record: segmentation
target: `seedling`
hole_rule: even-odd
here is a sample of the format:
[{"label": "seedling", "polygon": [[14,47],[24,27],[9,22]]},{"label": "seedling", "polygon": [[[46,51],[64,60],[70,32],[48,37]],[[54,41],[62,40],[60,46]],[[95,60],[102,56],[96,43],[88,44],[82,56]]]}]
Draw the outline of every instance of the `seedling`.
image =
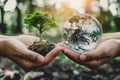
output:
[{"label": "seedling", "polygon": [[25,22],[28,26],[27,27],[30,32],[32,28],[36,28],[39,32],[39,36],[40,40],[38,43],[35,43],[28,48],[43,55],[44,56],[55,47],[54,44],[52,44],[48,41],[44,39],[43,38],[43,34],[44,32],[49,30],[54,27],[58,27],[58,24],[55,18],[56,17],[54,17],[48,13],[46,12],[38,12],[40,13],[37,12],[32,14],[31,14],[27,16],[24,20],[24,24]]}]

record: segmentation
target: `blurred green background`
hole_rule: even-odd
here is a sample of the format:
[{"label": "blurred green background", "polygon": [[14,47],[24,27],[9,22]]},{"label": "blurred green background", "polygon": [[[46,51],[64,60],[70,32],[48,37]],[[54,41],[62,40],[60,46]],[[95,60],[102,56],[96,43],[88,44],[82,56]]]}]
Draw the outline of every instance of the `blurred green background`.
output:
[{"label": "blurred green background", "polygon": [[[0,34],[7,35],[13,35],[26,34],[30,34],[26,28],[27,25],[24,24],[23,21],[25,17],[29,14],[36,12],[42,11],[46,11],[53,15],[57,20],[59,24],[59,26],[58,28],[52,29],[44,34],[46,38],[52,41],[57,43],[62,41],[62,30],[64,22],[71,16],[77,13],[87,13],[92,15],[97,18],[101,25],[102,25],[103,31],[105,33],[119,32],[120,30],[120,0],[0,0]],[[78,70],[83,68],[77,64],[75,64],[69,59],[65,56],[64,55],[60,54],[60,59],[57,59],[58,61],[65,62],[74,66]],[[118,61],[120,61],[120,57],[117,57]],[[4,80],[2,79],[0,79],[0,80]]]},{"label": "blurred green background", "polygon": [[52,37],[60,36],[62,28],[63,23],[71,16],[74,14],[79,13],[88,13],[94,16],[98,19],[101,24],[103,28],[103,32],[115,32],[120,30],[120,0],[0,0],[0,33],[3,34],[7,35],[22,34],[20,33],[28,34],[28,32],[25,27],[26,26],[23,22],[23,20],[28,14],[41,11],[45,11],[49,12],[54,16],[56,17],[60,26],[58,29],[54,30],[54,29],[50,32],[52,32]]}]

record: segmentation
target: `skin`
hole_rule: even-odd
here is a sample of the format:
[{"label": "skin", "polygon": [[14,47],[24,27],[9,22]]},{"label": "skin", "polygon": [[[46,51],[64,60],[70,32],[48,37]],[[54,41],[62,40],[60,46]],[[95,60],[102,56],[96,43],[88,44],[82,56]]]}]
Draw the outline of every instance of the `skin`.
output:
[{"label": "skin", "polygon": [[120,56],[120,33],[111,33],[109,34],[104,34],[101,39],[100,42],[100,43],[97,48],[91,51],[85,52],[81,54],[73,53],[71,50],[67,49],[67,48],[64,44],[64,50],[63,50],[65,54],[66,55],[71,59],[76,62],[76,63],[81,64],[90,68],[96,68],[106,63],[110,60],[118,56]]},{"label": "skin", "polygon": [[20,35],[22,36],[2,36],[1,34],[0,39],[0,56],[2,56],[6,57],[10,59],[17,64],[21,66],[25,69],[30,69],[36,67],[38,67],[39,65],[39,67],[47,64],[54,60],[57,55],[62,49],[64,47],[61,47],[60,43],[55,45],[55,48],[52,50],[44,57],[41,55],[28,49],[28,46],[32,45],[34,42],[38,42],[39,40],[40,39],[34,36]]},{"label": "skin", "polygon": [[73,53],[73,52],[68,49],[67,48],[64,43],[60,43],[56,44],[54,49],[51,51],[44,57],[43,56],[28,49],[27,48],[35,42],[38,42],[39,40],[40,39],[34,36],[21,35],[19,36],[6,36],[0,35],[0,56],[4,56],[7,57],[17,64],[21,66],[26,69],[30,69],[36,67],[45,65],[49,63],[54,60],[57,55],[60,51],[63,51],[69,58],[78,63],[86,66],[91,68],[95,68],[100,66],[107,62],[111,59],[115,58],[115,57],[119,56],[120,50],[120,33],[112,33],[108,34],[105,34],[103,35],[99,45],[96,49],[88,52],[86,52],[80,55],[80,54]]}]

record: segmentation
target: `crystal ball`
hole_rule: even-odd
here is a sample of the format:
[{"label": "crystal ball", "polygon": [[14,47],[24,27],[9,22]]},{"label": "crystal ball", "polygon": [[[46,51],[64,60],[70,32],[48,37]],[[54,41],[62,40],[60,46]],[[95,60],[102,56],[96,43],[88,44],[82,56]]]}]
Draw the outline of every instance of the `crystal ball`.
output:
[{"label": "crystal ball", "polygon": [[81,55],[81,53],[89,51],[95,49],[97,46],[99,44],[102,33],[102,28],[100,24],[97,19],[89,14],[77,14],[71,17],[64,23],[63,28],[63,38],[64,36],[65,43],[69,49],[76,53],[80,53]]}]

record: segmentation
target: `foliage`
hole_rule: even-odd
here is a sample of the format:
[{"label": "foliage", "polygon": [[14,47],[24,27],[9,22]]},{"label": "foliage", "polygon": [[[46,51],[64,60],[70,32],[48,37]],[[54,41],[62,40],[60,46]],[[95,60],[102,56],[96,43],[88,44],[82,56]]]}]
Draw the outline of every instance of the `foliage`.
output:
[{"label": "foliage", "polygon": [[1,77],[0,80],[4,80],[5,79]]},{"label": "foliage", "polygon": [[119,61],[120,61],[120,57],[117,57],[116,60]]},{"label": "foliage", "polygon": [[59,62],[64,63],[70,66],[71,65],[78,70],[81,70],[85,67],[79,64],[77,64],[66,56],[65,56],[63,52],[59,52],[61,53],[57,55],[59,55],[59,59],[54,60],[58,63]]},{"label": "foliage", "polygon": [[28,26],[29,24],[28,29],[31,29],[33,27],[38,28],[36,29],[40,31],[39,32],[40,38],[43,32],[48,30],[53,27],[57,27],[58,25],[57,21],[56,21],[55,17],[54,17],[48,13],[46,12],[38,12],[40,13],[37,12],[32,14],[31,14],[27,16],[24,20],[24,23],[28,24]]}]

